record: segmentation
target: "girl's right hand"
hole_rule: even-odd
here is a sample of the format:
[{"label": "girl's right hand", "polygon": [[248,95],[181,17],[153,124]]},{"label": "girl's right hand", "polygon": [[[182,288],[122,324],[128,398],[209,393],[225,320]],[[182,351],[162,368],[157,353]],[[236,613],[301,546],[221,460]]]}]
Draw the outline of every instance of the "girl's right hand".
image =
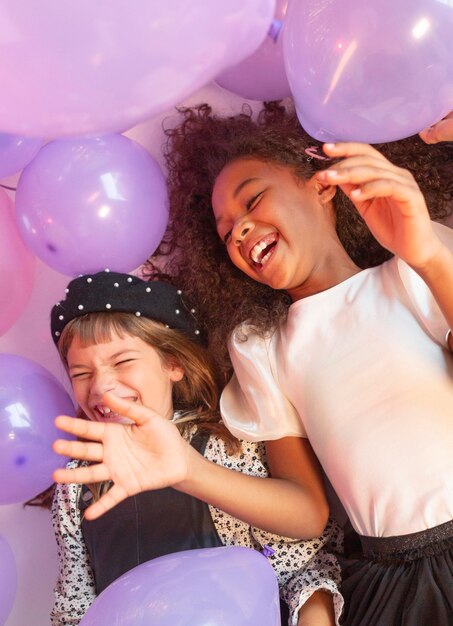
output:
[{"label": "girl's right hand", "polygon": [[438,122],[423,130],[419,134],[420,138],[427,144],[434,144],[447,141],[453,141],[453,111],[452,111]]},{"label": "girl's right hand", "polygon": [[117,397],[107,392],[102,400],[111,410],[132,420],[133,424],[103,423],[62,416],[58,416],[55,421],[57,428],[87,441],[71,441],[60,439],[55,441],[53,447],[56,452],[70,457],[93,462],[90,466],[71,469],[57,469],[53,476],[55,481],[61,483],[92,483],[113,480],[113,487],[95,503],[86,510],[86,519],[95,519],[126,498],[142,491],[173,486],[186,479],[189,467],[189,456],[190,446],[181,436],[176,426],[147,407]]}]

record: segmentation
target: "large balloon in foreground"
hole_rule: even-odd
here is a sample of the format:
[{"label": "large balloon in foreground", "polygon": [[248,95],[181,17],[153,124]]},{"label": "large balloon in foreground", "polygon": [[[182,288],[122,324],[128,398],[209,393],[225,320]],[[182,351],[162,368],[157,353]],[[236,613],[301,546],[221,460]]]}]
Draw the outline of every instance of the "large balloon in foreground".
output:
[{"label": "large balloon in foreground", "polygon": [[128,272],[141,265],[156,248],[165,232],[168,216],[168,208],[166,184],[162,170],[153,157],[139,144],[121,135],[111,135],[100,138],[55,140],[43,147],[36,158],[23,170],[17,186],[16,199],[16,215],[21,233],[29,246],[42,261],[54,269],[69,276],[100,271],[107,268],[122,272]]},{"label": "large balloon in foreground", "polygon": [[17,573],[15,561],[13,553],[9,545],[4,538],[0,534],[0,625],[5,624],[13,605],[16,592],[17,578]]},{"label": "large balloon in foreground", "polygon": [[14,216],[10,200],[4,191],[0,189],[0,294],[2,294],[0,309],[0,336],[4,333],[15,323],[27,304],[33,289],[35,274],[35,258],[31,251],[25,244],[19,232]]},{"label": "large balloon in foreground", "polygon": [[265,557],[252,549],[241,547],[220,547],[179,552],[154,559],[131,570],[115,581],[98,596],[82,620],[80,626],[116,625],[155,626],[280,626],[279,590],[275,573]]},{"label": "large balloon in foreground", "polygon": [[9,504],[23,502],[31,498],[48,488],[53,482],[52,475],[53,471],[64,464],[64,458],[54,453],[51,447],[54,440],[63,435],[54,425],[54,418],[59,414],[74,415],[73,403],[62,386],[53,375],[40,365],[26,358],[11,354],[1,353],[0,358],[0,504]]},{"label": "large balloon in foreground", "polygon": [[173,106],[214,78],[223,69],[238,62],[255,51],[266,36],[274,12],[275,0],[132,0],[38,0],[3,0],[0,4],[0,82],[2,93],[0,104],[0,131],[46,137],[121,132],[141,121]]},{"label": "large balloon in foreground", "polygon": [[453,3],[434,0],[375,0],[369,2],[357,2],[353,0],[336,0],[320,3],[316,0],[290,3],[284,33],[284,51],[287,74],[301,124],[309,134],[321,141],[349,140],[376,143],[397,140],[414,134],[442,118],[453,106]]},{"label": "large balloon in foreground", "polygon": [[264,41],[254,53],[236,65],[226,70],[216,77],[216,81],[220,86],[248,99],[264,101],[280,100],[291,95],[290,89],[286,75],[283,56],[282,33],[288,5],[288,0],[277,0],[276,10],[272,24],[268,34]]}]

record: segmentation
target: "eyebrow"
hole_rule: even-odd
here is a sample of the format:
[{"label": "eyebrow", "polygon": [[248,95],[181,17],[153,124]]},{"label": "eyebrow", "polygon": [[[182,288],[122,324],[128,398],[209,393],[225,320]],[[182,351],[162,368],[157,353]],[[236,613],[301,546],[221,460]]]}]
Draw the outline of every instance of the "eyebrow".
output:
[{"label": "eyebrow", "polygon": [[[259,177],[251,177],[241,181],[234,191],[232,195],[233,199],[236,199],[239,194],[245,186],[252,182],[259,180]],[[216,219],[216,224],[217,226],[221,220],[222,222],[222,217],[220,217]]]},{"label": "eyebrow", "polygon": [[[117,358],[126,354],[137,354],[138,352],[137,350],[131,349],[126,349],[113,354],[109,357],[109,360],[113,360]],[[88,367],[87,365],[79,364],[76,364],[69,366],[68,370],[77,369],[75,368],[84,369]]]}]

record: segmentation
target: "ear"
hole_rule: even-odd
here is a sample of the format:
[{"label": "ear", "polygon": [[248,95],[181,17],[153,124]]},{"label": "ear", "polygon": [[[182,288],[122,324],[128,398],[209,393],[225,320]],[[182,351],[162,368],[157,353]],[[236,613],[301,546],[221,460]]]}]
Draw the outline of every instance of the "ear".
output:
[{"label": "ear", "polygon": [[184,377],[185,373],[184,369],[178,364],[176,363],[171,363],[168,367],[169,375],[171,383],[172,382],[177,382],[181,381]]},{"label": "ear", "polygon": [[313,183],[319,199],[322,204],[326,204],[330,202],[334,197],[337,190],[337,186],[327,184],[320,181],[316,178],[312,178]]}]

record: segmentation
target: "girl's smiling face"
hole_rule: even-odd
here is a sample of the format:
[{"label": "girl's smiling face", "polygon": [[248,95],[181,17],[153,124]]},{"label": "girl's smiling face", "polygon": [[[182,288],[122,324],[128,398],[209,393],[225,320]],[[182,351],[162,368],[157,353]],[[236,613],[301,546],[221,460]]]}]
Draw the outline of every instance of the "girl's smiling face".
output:
[{"label": "girl's smiling face", "polygon": [[111,340],[105,343],[93,343],[89,345],[82,345],[77,335],[73,340],[67,354],[68,369],[75,398],[79,406],[90,420],[99,421],[113,421],[123,423],[131,423],[124,417],[111,413],[102,402],[102,396],[107,390],[120,397],[139,403],[152,409],[169,420],[173,414],[172,389],[173,383],[183,378],[184,374],[182,368],[176,365],[166,365],[153,347],[139,338],[125,334],[121,336],[112,332]]},{"label": "girl's smiling face", "polygon": [[331,200],[336,192],[333,186],[325,186],[314,178],[305,181],[298,178],[290,168],[252,158],[244,158],[230,163],[222,170],[215,182],[212,197],[212,203],[218,234],[225,244],[232,262],[241,270],[255,280],[276,289],[286,290],[293,300],[326,288],[330,285],[328,276],[330,267],[344,251],[336,234]]}]

